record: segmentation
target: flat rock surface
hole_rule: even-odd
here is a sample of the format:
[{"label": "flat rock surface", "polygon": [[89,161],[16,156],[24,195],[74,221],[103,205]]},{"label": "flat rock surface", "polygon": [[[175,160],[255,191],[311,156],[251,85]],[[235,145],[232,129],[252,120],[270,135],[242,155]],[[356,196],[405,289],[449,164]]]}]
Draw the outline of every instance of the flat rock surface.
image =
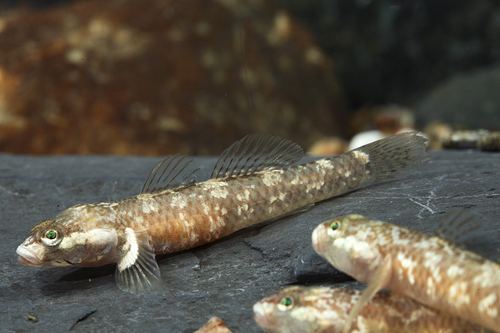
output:
[{"label": "flat rock surface", "polygon": [[[24,240],[33,225],[43,219],[52,217],[67,206],[80,203],[119,199],[138,192],[148,172],[159,159],[132,157],[35,157],[0,155],[0,232],[2,236],[0,244],[0,332],[25,332],[35,330],[41,332],[83,331],[120,332],[193,332],[213,316],[219,316],[234,332],[261,332],[252,320],[252,303],[287,285],[298,283],[337,283],[346,281],[347,277],[333,270],[314,254],[310,244],[310,234],[314,227],[327,218],[350,213],[356,213],[420,229],[429,229],[447,212],[455,208],[466,208],[476,214],[481,223],[479,233],[469,240],[470,249],[490,258],[497,258],[500,246],[498,217],[500,213],[500,154],[465,151],[431,153],[430,158],[424,165],[398,180],[372,186],[319,204],[307,212],[244,231],[213,244],[164,258],[159,262],[166,288],[161,293],[136,296],[121,292],[115,286],[111,267],[92,269],[35,269],[18,265],[15,253],[16,246]],[[199,162],[205,173],[209,172],[215,160],[200,158]]]}]

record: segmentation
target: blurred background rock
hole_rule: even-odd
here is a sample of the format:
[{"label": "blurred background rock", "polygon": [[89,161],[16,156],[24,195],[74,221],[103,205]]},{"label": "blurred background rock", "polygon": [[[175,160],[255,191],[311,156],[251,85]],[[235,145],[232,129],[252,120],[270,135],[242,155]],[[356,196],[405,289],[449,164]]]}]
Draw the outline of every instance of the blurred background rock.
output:
[{"label": "blurred background rock", "polygon": [[[422,0],[405,2],[381,0],[109,0],[9,1],[0,3],[0,151],[16,153],[138,154],[155,155],[175,153],[216,154],[233,141],[248,133],[261,132],[287,137],[320,154],[341,152],[348,145],[345,141],[361,131],[377,131],[383,136],[411,127],[423,128],[435,121],[453,128],[482,128],[494,130],[500,127],[500,3],[493,1]],[[394,104],[401,110],[393,113]]]}]

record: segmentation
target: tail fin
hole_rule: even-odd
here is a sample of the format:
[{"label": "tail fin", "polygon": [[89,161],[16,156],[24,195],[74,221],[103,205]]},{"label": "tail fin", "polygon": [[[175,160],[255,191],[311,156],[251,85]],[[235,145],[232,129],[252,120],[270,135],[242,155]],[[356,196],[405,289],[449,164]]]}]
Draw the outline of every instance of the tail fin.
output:
[{"label": "tail fin", "polygon": [[368,168],[375,181],[393,177],[403,170],[422,161],[425,154],[428,141],[427,137],[422,133],[413,131],[395,135],[377,141],[353,150],[353,152],[358,151],[367,154],[369,159]]}]

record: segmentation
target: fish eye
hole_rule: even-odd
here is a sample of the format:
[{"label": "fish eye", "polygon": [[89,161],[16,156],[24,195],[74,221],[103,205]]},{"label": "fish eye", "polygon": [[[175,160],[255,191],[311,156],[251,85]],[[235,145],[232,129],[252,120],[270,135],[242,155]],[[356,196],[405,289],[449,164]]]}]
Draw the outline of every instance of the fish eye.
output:
[{"label": "fish eye", "polygon": [[45,238],[50,239],[48,240],[53,240],[57,238],[58,234],[56,230],[51,229],[49,230],[45,233]]},{"label": "fish eye", "polygon": [[283,310],[291,308],[293,305],[293,299],[290,297],[285,297],[281,299],[280,304],[280,305],[283,309]]},{"label": "fish eye", "polygon": [[53,229],[48,229],[50,230],[47,230],[42,238],[43,243],[48,246],[55,246],[62,240],[58,237],[59,235],[57,231]]},{"label": "fish eye", "polygon": [[330,225],[330,229],[334,231],[338,229],[340,227],[340,223],[336,221],[332,222]]}]

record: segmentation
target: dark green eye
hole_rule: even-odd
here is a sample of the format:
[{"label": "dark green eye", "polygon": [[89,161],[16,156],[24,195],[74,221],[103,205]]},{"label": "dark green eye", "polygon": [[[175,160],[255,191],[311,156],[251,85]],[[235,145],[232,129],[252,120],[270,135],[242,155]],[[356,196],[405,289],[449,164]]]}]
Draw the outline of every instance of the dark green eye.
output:
[{"label": "dark green eye", "polygon": [[335,231],[336,230],[340,227],[340,223],[336,221],[334,223],[333,221],[330,225],[331,230]]},{"label": "dark green eye", "polygon": [[50,230],[48,230],[45,234],[45,238],[52,240],[56,239],[58,235],[57,231],[52,229]]},{"label": "dark green eye", "polygon": [[289,307],[293,305],[293,299],[289,297],[284,297],[280,302],[280,304],[288,308]]}]

